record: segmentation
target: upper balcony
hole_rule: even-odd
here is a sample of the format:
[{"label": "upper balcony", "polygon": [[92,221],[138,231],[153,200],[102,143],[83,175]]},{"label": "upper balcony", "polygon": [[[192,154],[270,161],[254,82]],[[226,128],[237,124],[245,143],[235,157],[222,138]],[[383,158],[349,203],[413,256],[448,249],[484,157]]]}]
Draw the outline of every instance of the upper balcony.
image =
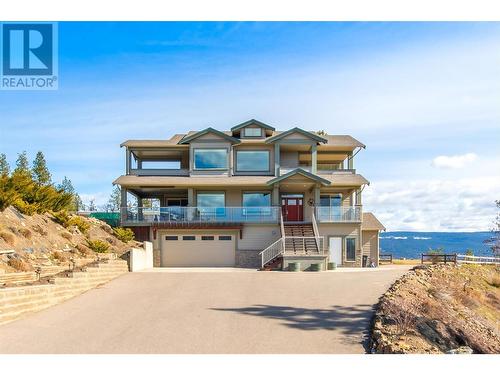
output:
[{"label": "upper balcony", "polygon": [[356,205],[354,206],[315,206],[315,216],[317,221],[323,223],[356,223],[361,222],[362,218],[362,205]]},{"label": "upper balcony", "polygon": [[127,174],[130,174],[140,176],[189,176],[189,153],[188,149],[181,149],[177,148],[173,149],[166,148],[150,149],[127,149]]}]

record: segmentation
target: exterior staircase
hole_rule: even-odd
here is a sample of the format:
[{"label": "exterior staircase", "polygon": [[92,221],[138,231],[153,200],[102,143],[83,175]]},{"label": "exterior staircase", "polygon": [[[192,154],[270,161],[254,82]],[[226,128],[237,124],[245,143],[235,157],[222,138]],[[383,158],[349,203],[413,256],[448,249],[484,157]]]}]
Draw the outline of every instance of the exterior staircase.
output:
[{"label": "exterior staircase", "polygon": [[318,245],[314,231],[313,224],[311,223],[284,223],[285,239],[285,255],[294,255],[301,254],[314,255],[319,253]]}]

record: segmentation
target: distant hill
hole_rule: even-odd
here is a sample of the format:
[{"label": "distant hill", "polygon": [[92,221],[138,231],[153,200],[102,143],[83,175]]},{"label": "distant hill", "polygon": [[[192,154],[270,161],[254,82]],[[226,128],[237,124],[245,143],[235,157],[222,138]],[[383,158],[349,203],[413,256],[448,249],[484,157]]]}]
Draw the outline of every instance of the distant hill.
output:
[{"label": "distant hill", "polygon": [[472,249],[475,255],[487,256],[491,256],[491,250],[482,241],[491,237],[491,232],[382,232],[380,235],[380,243],[381,253],[392,253],[394,257],[401,258],[416,258],[420,257],[421,253],[425,252],[430,248],[436,249],[442,247],[446,253],[465,253],[466,249]]}]

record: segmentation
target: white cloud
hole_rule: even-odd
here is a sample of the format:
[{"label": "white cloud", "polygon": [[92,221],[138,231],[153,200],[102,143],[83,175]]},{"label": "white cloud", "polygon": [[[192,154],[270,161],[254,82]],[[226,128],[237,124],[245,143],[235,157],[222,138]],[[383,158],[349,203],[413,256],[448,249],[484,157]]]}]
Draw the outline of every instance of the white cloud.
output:
[{"label": "white cloud", "polygon": [[457,169],[465,167],[467,163],[468,164],[478,159],[477,154],[473,153],[465,153],[467,154],[450,156],[442,155],[437,157],[433,159],[432,164],[435,168],[452,169]]},{"label": "white cloud", "polygon": [[485,231],[489,230],[496,213],[494,200],[499,199],[500,181],[499,177],[485,177],[451,180],[419,180],[411,182],[403,180],[396,180],[379,182],[375,181],[363,192],[364,210],[373,212],[389,230],[432,231]]}]

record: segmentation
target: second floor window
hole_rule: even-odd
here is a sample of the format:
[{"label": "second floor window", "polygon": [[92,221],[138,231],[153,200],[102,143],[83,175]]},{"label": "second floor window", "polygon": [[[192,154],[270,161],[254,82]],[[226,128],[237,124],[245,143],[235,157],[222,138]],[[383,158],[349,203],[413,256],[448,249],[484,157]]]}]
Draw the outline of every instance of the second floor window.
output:
[{"label": "second floor window", "polygon": [[228,163],[228,154],[227,149],[194,149],[194,169],[227,169]]},{"label": "second floor window", "polygon": [[269,156],[270,152],[267,150],[252,151],[246,150],[236,151],[236,172],[268,172],[270,169],[269,160]]},{"label": "second floor window", "polygon": [[244,128],[244,136],[247,137],[261,137],[262,135],[262,129],[260,128]]}]

